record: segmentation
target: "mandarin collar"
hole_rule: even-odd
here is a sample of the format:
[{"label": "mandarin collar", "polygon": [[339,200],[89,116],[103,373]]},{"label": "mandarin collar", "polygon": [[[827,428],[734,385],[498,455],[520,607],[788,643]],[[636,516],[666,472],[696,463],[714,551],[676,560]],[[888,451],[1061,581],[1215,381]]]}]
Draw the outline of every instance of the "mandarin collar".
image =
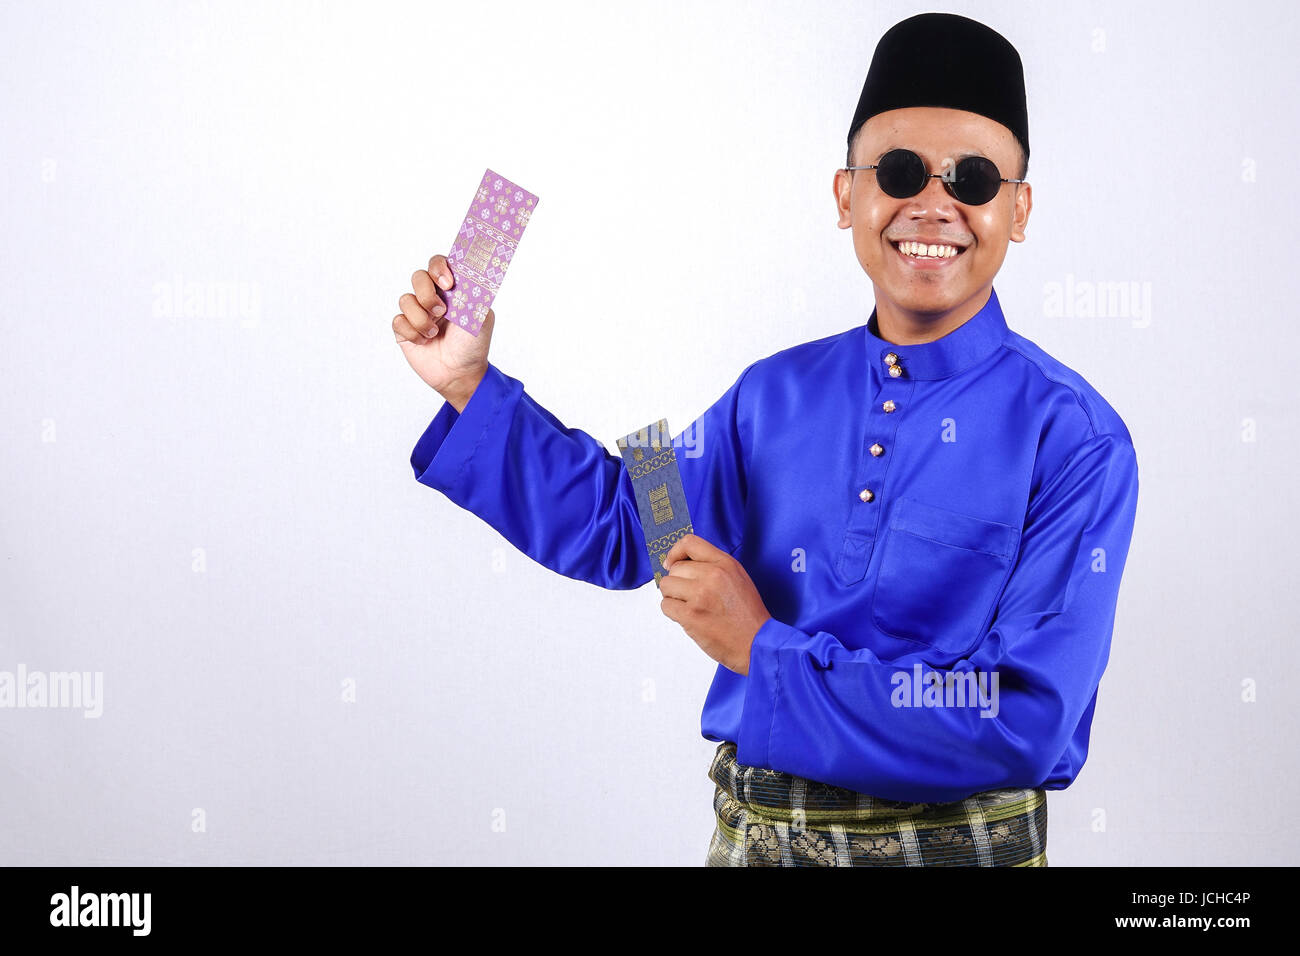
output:
[{"label": "mandarin collar", "polygon": [[887,375],[890,365],[901,366],[902,377],[920,380],[934,380],[946,378],[965,370],[991,355],[1003,341],[1008,328],[995,291],[991,287],[988,302],[965,323],[938,339],[927,343],[904,345],[892,344],[877,335],[877,313],[875,307],[865,327],[867,359]]}]

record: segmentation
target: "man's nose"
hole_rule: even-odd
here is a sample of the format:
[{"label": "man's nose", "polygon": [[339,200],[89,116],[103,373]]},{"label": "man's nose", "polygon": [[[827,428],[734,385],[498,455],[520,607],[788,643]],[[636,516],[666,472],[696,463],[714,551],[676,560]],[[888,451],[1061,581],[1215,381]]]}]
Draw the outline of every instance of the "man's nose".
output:
[{"label": "man's nose", "polygon": [[956,200],[948,193],[940,176],[934,175],[927,179],[926,186],[916,196],[912,197],[909,215],[913,218],[932,218],[947,221],[957,218]]}]

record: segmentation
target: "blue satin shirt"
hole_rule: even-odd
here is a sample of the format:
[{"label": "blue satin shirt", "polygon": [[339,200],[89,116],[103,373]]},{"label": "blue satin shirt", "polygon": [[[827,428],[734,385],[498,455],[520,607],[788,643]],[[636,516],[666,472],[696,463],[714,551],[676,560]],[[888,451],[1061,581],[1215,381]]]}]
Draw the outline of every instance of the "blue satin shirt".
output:
[{"label": "blue satin shirt", "polygon": [[[719,665],[703,706],[701,731],[708,740],[737,742],[737,760],[893,800],[942,802],[1001,787],[1064,788],[1084,764],[1099,682],[1107,662],[1119,587],[1135,519],[1139,475],[1131,437],[1119,415],[1081,376],[1008,327],[994,291],[983,308],[963,325],[932,343],[896,346],[878,337],[875,312],[866,325],[778,352],[751,364],[710,408],[673,440],[695,532],[741,562],[772,616],[756,633],[747,677]],[[522,383],[492,365],[460,415],[446,402],[413,448],[414,477],[482,518],[522,552],[557,573],[609,589],[637,589],[653,580],[636,504],[622,461],[588,433],[564,425],[525,392]]]}]

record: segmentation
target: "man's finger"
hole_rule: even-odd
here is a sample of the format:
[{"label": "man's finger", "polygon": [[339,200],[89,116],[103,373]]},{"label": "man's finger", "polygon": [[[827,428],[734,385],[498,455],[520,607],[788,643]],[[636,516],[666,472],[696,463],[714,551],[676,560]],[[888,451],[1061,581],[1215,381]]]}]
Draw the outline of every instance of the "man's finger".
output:
[{"label": "man's finger", "polygon": [[687,608],[686,603],[680,600],[667,597],[661,598],[661,611],[665,616],[679,625],[683,624],[683,615]]},{"label": "man's finger", "polygon": [[412,288],[418,302],[426,311],[432,310],[435,304],[440,304],[441,300],[437,294],[433,279],[427,270],[418,270],[413,273],[411,280]]},{"label": "man's finger", "polygon": [[684,581],[698,579],[708,568],[713,567],[713,563],[703,560],[692,560],[684,556],[669,562],[671,567],[665,569],[667,573],[660,579],[661,583],[669,577]]},{"label": "man's finger", "polygon": [[659,583],[659,589],[662,598],[667,598],[675,602],[688,602],[697,587],[695,583],[688,580],[679,570],[679,575],[666,575],[661,577]]},{"label": "man's finger", "polygon": [[417,343],[426,341],[427,337],[413,327],[404,314],[398,314],[392,322],[397,341],[409,341]]},{"label": "man's finger", "polygon": [[692,534],[687,534],[677,541],[664,556],[664,566],[670,570],[673,563],[678,560],[688,558],[692,560],[711,561],[717,561],[721,557],[725,557],[726,553],[698,535]]},{"label": "man's finger", "polygon": [[685,535],[676,542],[670,547],[669,551],[661,556],[661,563],[666,569],[675,561],[686,557],[686,539],[691,535]]},{"label": "man's finger", "polygon": [[439,287],[444,290],[452,288],[454,281],[454,276],[445,256],[439,254],[432,257],[429,261],[428,271]]},{"label": "man's finger", "polygon": [[421,307],[414,294],[405,292],[399,299],[399,306],[412,327],[428,338],[436,337],[439,325],[438,320],[441,309],[441,303],[435,306],[433,314]]}]

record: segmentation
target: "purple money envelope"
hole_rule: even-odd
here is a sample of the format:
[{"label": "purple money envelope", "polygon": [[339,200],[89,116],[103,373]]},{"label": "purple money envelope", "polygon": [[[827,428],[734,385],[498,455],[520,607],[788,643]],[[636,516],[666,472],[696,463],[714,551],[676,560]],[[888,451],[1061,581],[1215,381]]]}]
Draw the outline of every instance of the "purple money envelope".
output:
[{"label": "purple money envelope", "polygon": [[476,336],[497,293],[523,233],[538,203],[538,197],[489,169],[484,174],[447,258],[455,280],[450,290],[436,289],[447,308],[446,319]]}]

